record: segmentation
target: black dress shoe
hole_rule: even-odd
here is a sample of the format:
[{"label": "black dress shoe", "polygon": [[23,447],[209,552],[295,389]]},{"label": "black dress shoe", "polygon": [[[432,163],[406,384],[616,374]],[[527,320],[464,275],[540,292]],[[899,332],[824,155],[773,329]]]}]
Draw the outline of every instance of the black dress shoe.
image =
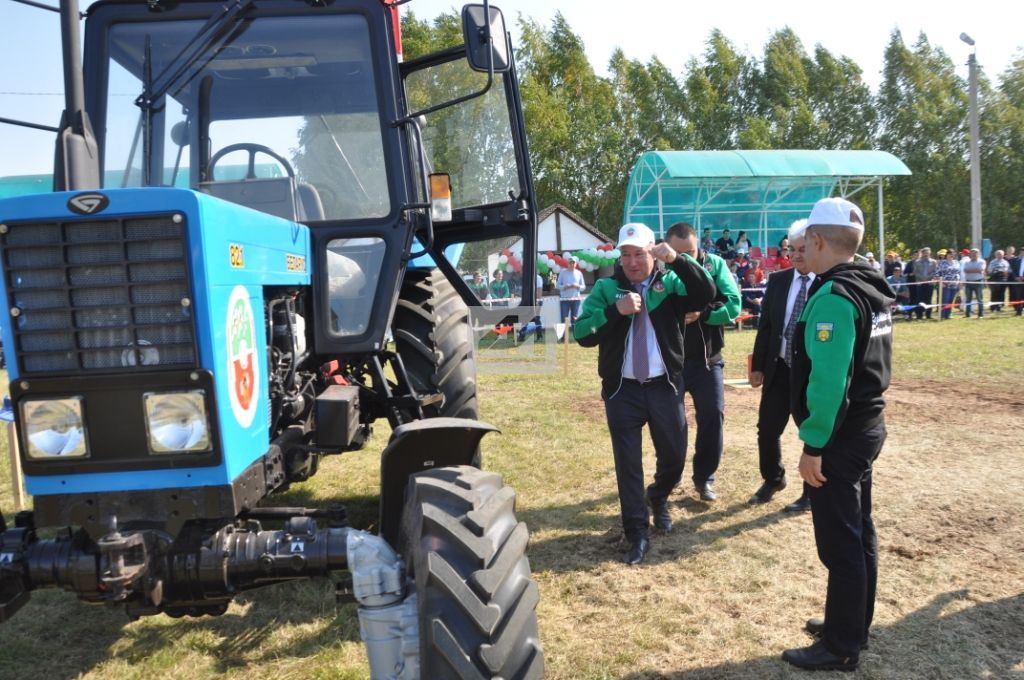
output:
[{"label": "black dress shoe", "polygon": [[648,537],[641,537],[632,542],[630,548],[625,554],[623,558],[624,563],[633,566],[638,565],[643,562],[650,549],[650,542]]},{"label": "black dress shoe", "polygon": [[830,652],[820,640],[807,647],[802,648],[785,650],[782,655],[782,659],[793,665],[806,670],[828,670],[851,671],[856,670],[860,659],[856,657],[841,657]]},{"label": "black dress shoe", "polygon": [[655,528],[666,533],[671,532],[673,524],[669,510],[667,500],[663,499],[659,502],[653,502],[649,495],[645,495],[646,501],[650,509],[652,515]]},{"label": "black dress shoe", "polygon": [[766,503],[769,502],[776,493],[786,488],[787,483],[784,477],[777,481],[766,480],[750,499],[749,503],[753,505]]},{"label": "black dress shoe", "polygon": [[809,496],[805,494],[801,496],[798,500],[785,506],[783,510],[790,512],[805,512],[811,510],[811,501]]},{"label": "black dress shoe", "polygon": [[[812,617],[806,621],[805,628],[806,632],[815,637],[819,637],[823,636],[825,623],[824,619],[819,617]],[[861,643],[860,649],[864,651],[869,649],[869,645],[867,641]]]},{"label": "black dress shoe", "polygon": [[711,502],[717,500],[717,495],[713,489],[713,486],[711,482],[707,482],[695,485],[697,493],[702,501]]}]

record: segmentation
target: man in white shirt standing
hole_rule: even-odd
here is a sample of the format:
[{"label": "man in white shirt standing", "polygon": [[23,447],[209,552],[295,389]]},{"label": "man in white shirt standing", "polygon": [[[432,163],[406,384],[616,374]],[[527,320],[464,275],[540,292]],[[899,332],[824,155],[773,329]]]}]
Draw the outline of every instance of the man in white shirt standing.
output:
[{"label": "man in white shirt standing", "polygon": [[560,320],[569,319],[570,328],[574,328],[577,317],[579,316],[582,298],[582,293],[585,289],[585,284],[582,273],[578,268],[578,258],[572,255],[568,259],[568,266],[559,273],[556,284],[560,294]]},{"label": "man in white shirt standing", "polygon": [[965,283],[964,287],[965,293],[964,303],[965,317],[970,318],[972,304],[977,306],[978,313],[977,317],[982,319],[985,307],[983,291],[986,271],[986,261],[980,257],[980,251],[975,247],[969,251],[968,259],[961,264],[962,277]]}]

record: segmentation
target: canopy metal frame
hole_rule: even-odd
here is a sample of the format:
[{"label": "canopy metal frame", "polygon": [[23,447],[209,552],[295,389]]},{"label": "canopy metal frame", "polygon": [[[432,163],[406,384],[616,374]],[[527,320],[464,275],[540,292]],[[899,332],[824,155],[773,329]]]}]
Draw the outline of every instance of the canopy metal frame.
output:
[{"label": "canopy metal frame", "polygon": [[[875,190],[878,204],[877,221],[879,249],[885,251],[884,183],[889,176],[910,174],[910,170],[897,159],[881,152],[778,151],[774,152],[754,152],[758,161],[790,160],[786,153],[801,161],[815,161],[812,174],[787,174],[786,169],[768,174],[758,174],[746,165],[737,168],[734,155],[752,152],[648,152],[642,155],[632,171],[624,208],[624,222],[641,222],[650,227],[661,237],[674,222],[689,221],[700,233],[707,224],[721,224],[721,218],[728,215],[757,217],[751,240],[764,246],[771,246],[775,235],[784,235],[791,222],[806,217],[817,200],[829,196],[839,196],[852,199],[866,191]],[[835,174],[829,167],[838,165],[830,154],[841,155],[840,160],[848,164],[851,157],[856,161],[871,161],[881,155],[885,172],[876,174]],[[677,168],[674,174],[663,156],[671,155],[675,158],[689,153],[694,155],[694,172],[709,168],[719,174],[714,176],[684,175]],[[728,163],[715,167],[714,160],[729,161],[740,174],[722,174]],[[736,200],[739,193],[746,194],[745,200]],[[871,162],[860,162],[866,168]]]}]

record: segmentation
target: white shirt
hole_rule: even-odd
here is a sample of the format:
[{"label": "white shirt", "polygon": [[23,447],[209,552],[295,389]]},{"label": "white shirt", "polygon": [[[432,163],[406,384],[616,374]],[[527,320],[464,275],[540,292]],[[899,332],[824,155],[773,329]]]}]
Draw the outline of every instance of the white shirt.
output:
[{"label": "white shirt", "polygon": [[[559,273],[556,284],[560,291],[560,299],[579,299],[585,287],[584,281],[582,273],[578,268],[574,270],[566,268]],[[570,285],[567,284],[576,284],[576,288]]]},{"label": "white shirt", "polygon": [[[654,329],[648,314],[645,318],[647,327],[646,337],[649,373],[648,379],[656,378],[665,374],[665,366],[657,342]],[[637,322],[640,315],[639,313],[632,315],[630,330],[627,336],[622,374],[623,378],[636,379],[633,371],[632,352],[633,337],[632,324]],[[646,299],[646,291],[651,279],[647,279],[643,284],[640,294]]]},{"label": "white shirt", "polygon": [[807,290],[805,294],[809,294],[809,290],[815,279],[815,274],[812,272],[802,275],[794,269],[794,275],[788,292],[786,309],[783,322],[782,331],[782,341],[780,347],[779,357],[785,359],[787,348],[787,340],[785,336],[785,330],[788,326],[801,285],[801,276],[807,276]]}]

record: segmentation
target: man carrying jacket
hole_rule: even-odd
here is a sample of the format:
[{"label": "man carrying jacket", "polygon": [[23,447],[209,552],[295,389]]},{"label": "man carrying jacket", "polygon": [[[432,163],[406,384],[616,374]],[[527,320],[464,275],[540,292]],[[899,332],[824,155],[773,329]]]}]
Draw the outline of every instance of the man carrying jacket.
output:
[{"label": "man carrying jacket", "polygon": [[883,392],[888,388],[891,368],[892,322],[890,307],[895,297],[879,272],[852,259],[863,237],[864,223],[859,207],[842,198],[820,200],[812,210],[805,233],[805,261],[817,276],[795,331],[791,368],[793,412],[805,448],[798,468],[809,488],[817,552],[828,573],[824,620],[810,619],[806,629],[822,637],[806,648],[785,650],[783,660],[807,670],[854,670],[858,664],[860,651],[866,646],[873,615],[877,576],[877,542],[872,516],[872,466],[886,439]]},{"label": "man carrying jacket", "polygon": [[696,428],[692,480],[700,499],[710,502],[718,498],[714,490],[715,474],[720,464],[724,446],[724,418],[725,400],[722,350],[724,346],[724,325],[733,323],[740,312],[741,297],[734,277],[721,257],[706,252],[698,247],[698,236],[691,224],[681,222],[673,225],[666,231],[665,240],[677,253],[685,253],[697,260],[710,274],[718,291],[714,299],[704,310],[689,312],[686,316],[684,330],[684,350],[683,387],[691,396],[695,410]]},{"label": "man carrying jacket", "polygon": [[[643,224],[631,223],[621,227],[617,246],[622,256],[613,276],[597,281],[586,301],[572,333],[582,347],[599,346],[598,367],[615,463],[623,528],[629,547],[623,561],[634,566],[642,562],[650,549],[648,504],[653,511],[655,528],[670,532],[672,524],[667,498],[681,478],[685,459],[686,423],[681,396],[684,354],[682,329],[687,312],[703,310],[715,296],[715,286],[708,272],[689,255],[678,253],[666,243],[655,245],[653,232]],[[643,425],[649,425],[657,459],[654,481],[645,491],[641,439]],[[668,271],[660,272],[655,266],[656,259],[666,263]]]}]

